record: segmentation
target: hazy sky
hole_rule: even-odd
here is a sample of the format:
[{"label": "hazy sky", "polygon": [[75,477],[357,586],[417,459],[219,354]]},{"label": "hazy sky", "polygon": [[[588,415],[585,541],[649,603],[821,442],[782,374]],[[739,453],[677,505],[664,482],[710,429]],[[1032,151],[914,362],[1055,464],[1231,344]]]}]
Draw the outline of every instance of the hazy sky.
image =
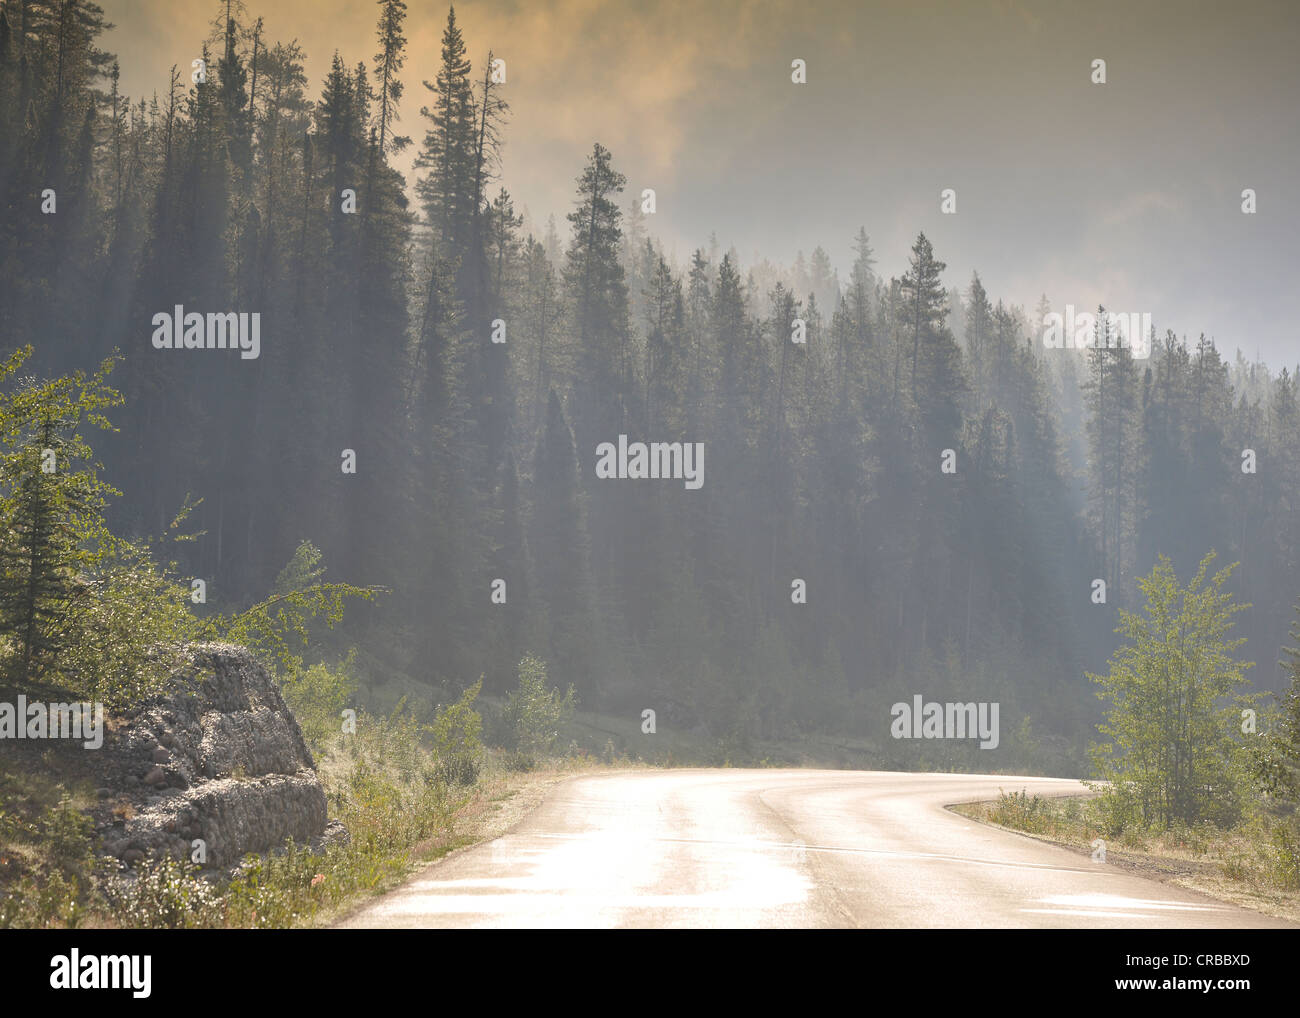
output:
[{"label": "hazy sky", "polygon": [[[1152,312],[1157,331],[1212,335],[1227,352],[1239,346],[1277,366],[1300,362],[1296,285],[1300,270],[1296,169],[1300,161],[1300,5],[1293,0],[1205,3],[1156,0],[974,0],[949,3],[792,0],[468,0],[456,12],[477,70],[489,48],[507,61],[510,112],[502,181],[541,229],[552,211],[563,231],[577,176],[594,140],[610,148],[632,194],[655,187],[659,207],[649,226],[682,261],[715,230],[723,249],[734,244],[746,265],[758,254],[784,264],[821,243],[845,278],[856,228],[865,225],[884,275],[901,274],[915,233],[924,229],[948,267],[945,282],[965,289],[977,269],[991,296],[1032,307],[1044,291],[1055,306]],[[164,90],[172,63],[188,68],[219,4],[214,0],[100,0],[115,27],[104,43],[122,58],[123,89],[136,96]],[[372,0],[248,0],[249,14],[264,16],[267,39],[302,42],[314,98],[335,48],[349,65],[373,59],[378,8]],[[435,77],[447,3],[409,0],[402,131],[421,138],[422,80]],[[940,191],[957,191],[957,215],[940,214]],[[1241,214],[1242,189],[1257,191],[1258,214]],[[808,84],[790,83],[794,58],[806,60]],[[1107,84],[1090,82],[1092,60],[1106,60]]]}]

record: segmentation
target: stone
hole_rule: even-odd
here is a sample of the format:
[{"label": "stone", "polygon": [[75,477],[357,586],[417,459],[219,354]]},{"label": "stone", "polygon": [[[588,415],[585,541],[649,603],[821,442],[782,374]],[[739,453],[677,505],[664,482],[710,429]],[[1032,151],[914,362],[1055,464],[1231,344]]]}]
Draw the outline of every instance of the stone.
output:
[{"label": "stone", "polygon": [[124,823],[111,815],[111,803],[103,803],[92,811],[105,852],[125,861],[128,851],[189,859],[191,840],[201,837],[207,844],[207,865],[229,871],[247,854],[280,850],[288,838],[307,847],[346,843],[347,832],[341,823],[329,821],[326,798],[300,729],[271,676],[247,649],[227,644],[197,644],[182,648],[184,663],[173,672],[167,691],[137,705],[113,722],[99,758],[104,775],[98,779],[134,808]]}]

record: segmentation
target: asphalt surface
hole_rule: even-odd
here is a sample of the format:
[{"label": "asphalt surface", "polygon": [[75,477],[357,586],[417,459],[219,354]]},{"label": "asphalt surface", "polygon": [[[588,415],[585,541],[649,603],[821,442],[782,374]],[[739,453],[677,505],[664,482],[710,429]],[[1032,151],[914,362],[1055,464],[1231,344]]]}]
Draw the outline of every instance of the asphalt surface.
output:
[{"label": "asphalt surface", "polygon": [[473,927],[544,928],[676,927],[1244,928],[1294,925],[1091,860],[1088,856],[980,824],[944,809],[947,804],[996,798],[1000,790],[1057,795],[1085,792],[1077,781],[1027,777],[838,771],[709,769],[632,771],[577,777],[558,784],[538,807],[501,838],[451,855],[394,891],[367,904],[339,925],[346,927],[383,928]]}]

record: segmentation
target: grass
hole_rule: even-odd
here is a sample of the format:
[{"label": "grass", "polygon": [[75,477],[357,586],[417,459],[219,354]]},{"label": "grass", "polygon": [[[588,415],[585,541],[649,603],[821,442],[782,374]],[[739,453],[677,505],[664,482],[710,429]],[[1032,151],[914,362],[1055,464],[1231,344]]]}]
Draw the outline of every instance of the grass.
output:
[{"label": "grass", "polygon": [[[84,755],[53,750],[6,759],[0,784],[0,928],[276,928],[325,924],[373,895],[395,887],[420,868],[454,850],[496,834],[504,819],[517,815],[516,800],[575,772],[640,763],[608,745],[605,753],[574,751],[572,741],[557,746],[566,753],[520,762],[519,753],[480,746],[472,782],[458,785],[445,782],[429,727],[400,705],[385,718],[358,711],[355,733],[345,734],[312,714],[310,703],[298,707],[306,732],[320,733],[311,746],[332,819],[341,820],[351,834],[348,842],[312,852],[288,842],[281,851],[248,857],[233,874],[217,878],[186,862],[164,859],[140,864],[128,875],[117,861],[97,856],[87,811],[96,801],[93,772],[84,772]],[[585,739],[580,724],[564,736]]]},{"label": "grass", "polygon": [[980,821],[1049,841],[1091,855],[1098,838],[1105,842],[1106,862],[1282,918],[1300,920],[1300,841],[1296,819],[1260,812],[1228,831],[1208,824],[1191,827],[1182,824],[1166,829],[1142,829],[1130,826],[1117,832],[1099,797],[1044,797],[1020,791],[1002,792],[997,800],[950,807],[953,811]]},{"label": "grass", "polygon": [[96,881],[104,871],[104,864],[94,856],[88,810],[95,801],[94,788],[84,779],[61,773],[58,751],[47,750],[40,753],[10,753],[0,771],[0,877],[0,927],[20,925],[77,925],[85,918]]}]

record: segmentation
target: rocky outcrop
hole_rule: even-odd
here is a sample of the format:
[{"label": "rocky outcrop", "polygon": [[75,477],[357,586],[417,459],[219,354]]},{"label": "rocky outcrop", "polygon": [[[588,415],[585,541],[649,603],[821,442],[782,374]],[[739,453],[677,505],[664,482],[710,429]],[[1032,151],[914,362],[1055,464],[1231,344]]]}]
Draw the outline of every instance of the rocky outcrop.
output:
[{"label": "rocky outcrop", "polygon": [[201,644],[185,648],[186,664],[175,672],[166,692],[109,721],[98,772],[103,783],[94,817],[105,852],[131,865],[157,853],[190,860],[201,847],[206,867],[233,867],[249,852],[261,853],[282,847],[287,839],[317,845],[346,835],[339,824],[328,824],[326,798],[299,727],[267,670],[245,648],[224,644]]}]

